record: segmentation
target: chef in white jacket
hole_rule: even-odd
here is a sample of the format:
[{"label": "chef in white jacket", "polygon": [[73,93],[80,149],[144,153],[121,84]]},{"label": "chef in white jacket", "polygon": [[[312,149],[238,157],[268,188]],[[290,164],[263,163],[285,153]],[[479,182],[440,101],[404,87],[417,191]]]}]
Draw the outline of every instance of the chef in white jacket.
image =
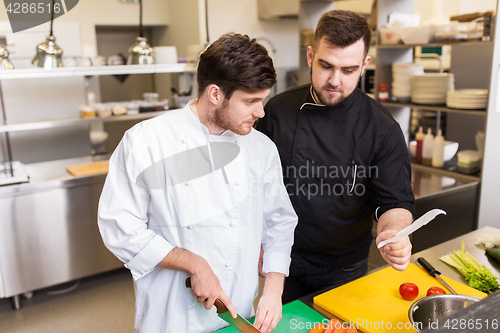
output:
[{"label": "chef in white jacket", "polygon": [[[274,143],[251,126],[264,115],[263,103],[277,79],[272,62],[265,48],[247,36],[231,33],[222,36],[201,54],[197,75],[200,97],[185,107],[140,123],[127,131],[110,159],[109,171],[99,203],[98,224],[104,242],[108,249],[118,257],[132,273],[136,297],[135,330],[143,333],[168,332],[211,332],[229,325],[217,316],[213,303],[218,296],[224,301],[234,317],[237,313],[246,318],[255,315],[255,326],[263,332],[270,332],[280,320],[282,308],[281,300],[284,278],[288,273],[293,236],[297,218],[283,184],[280,160]],[[253,302],[258,293],[258,266],[261,244],[263,249],[263,271],[267,273],[263,293],[255,314],[253,309]],[[191,276],[192,289],[186,288],[185,281]]]}]

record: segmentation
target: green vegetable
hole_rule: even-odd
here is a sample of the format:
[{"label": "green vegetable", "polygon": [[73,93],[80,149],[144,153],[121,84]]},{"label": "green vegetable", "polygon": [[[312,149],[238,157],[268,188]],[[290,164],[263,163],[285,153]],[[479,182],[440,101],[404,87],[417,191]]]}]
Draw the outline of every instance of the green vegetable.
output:
[{"label": "green vegetable", "polygon": [[450,253],[439,258],[442,261],[458,270],[465,278],[469,286],[476,289],[489,294],[499,288],[498,278],[493,275],[487,267],[478,263],[468,252],[464,252],[464,242],[462,242],[462,249]]},{"label": "green vegetable", "polygon": [[499,263],[500,263],[500,250],[496,249],[490,249],[486,248],[485,250],[488,255],[489,255]]}]

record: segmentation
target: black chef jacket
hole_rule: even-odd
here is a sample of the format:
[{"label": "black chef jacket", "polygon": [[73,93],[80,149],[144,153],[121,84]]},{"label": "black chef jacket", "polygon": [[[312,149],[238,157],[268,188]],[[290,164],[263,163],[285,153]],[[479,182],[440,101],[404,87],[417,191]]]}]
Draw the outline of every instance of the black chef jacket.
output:
[{"label": "black chef jacket", "polygon": [[357,88],[343,103],[333,107],[318,105],[313,98],[311,85],[307,84],[287,91],[269,100],[265,107],[266,116],[258,121],[257,128],[271,138],[276,144],[280,154],[285,184],[295,210],[299,218],[292,253],[291,275],[323,273],[336,266],[356,263],[367,258],[372,238],[372,222],[385,212],[394,208],[405,208],[414,215],[414,197],[411,185],[411,167],[406,143],[400,126],[384,107]]}]

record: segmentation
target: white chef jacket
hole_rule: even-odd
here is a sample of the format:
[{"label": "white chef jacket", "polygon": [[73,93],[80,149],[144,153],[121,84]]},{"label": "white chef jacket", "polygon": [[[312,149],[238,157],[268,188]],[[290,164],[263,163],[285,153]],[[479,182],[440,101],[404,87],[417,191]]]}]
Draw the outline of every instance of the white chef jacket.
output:
[{"label": "white chef jacket", "polygon": [[[283,184],[281,165],[276,147],[266,136],[253,129],[248,135],[241,136],[228,131],[219,136],[210,135],[208,130],[190,110],[191,102],[185,107],[142,122],[127,131],[110,159],[109,170],[99,203],[98,224],[105,246],[129,268],[133,276],[136,298],[135,328],[137,332],[151,333],[158,332],[211,332],[228,325],[216,315],[215,307],[207,311],[185,286],[186,272],[157,268],[157,264],[175,247],[185,249],[205,258],[217,276],[224,291],[230,298],[239,314],[247,318],[254,315],[253,302],[258,293],[258,261],[261,243],[264,249],[263,272],[278,272],[288,275],[291,249],[297,218]],[[222,158],[228,164],[221,166],[217,159],[215,145],[220,142],[230,143],[240,152]],[[212,171],[202,176],[196,165],[210,165]],[[205,155],[190,154],[204,147]]]}]

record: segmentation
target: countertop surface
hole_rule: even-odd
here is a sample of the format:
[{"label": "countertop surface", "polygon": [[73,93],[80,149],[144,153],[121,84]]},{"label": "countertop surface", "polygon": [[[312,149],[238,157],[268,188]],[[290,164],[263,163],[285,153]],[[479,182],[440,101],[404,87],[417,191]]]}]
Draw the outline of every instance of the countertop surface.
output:
[{"label": "countertop surface", "polygon": [[29,177],[29,181],[27,183],[23,183],[0,186],[0,196],[7,196],[17,193],[17,194],[40,189],[44,189],[52,187],[57,187],[74,183],[88,182],[91,181],[104,180],[105,175],[101,175],[80,177],[76,177],[70,174],[66,169],[66,167],[71,166],[85,164],[108,159],[109,155],[100,155],[95,157],[91,156],[78,157],[74,158],[27,164],[22,164]]},{"label": "countertop surface", "polygon": [[451,191],[470,186],[476,186],[480,183],[478,177],[455,173],[448,172],[435,168],[412,164],[412,187],[416,200],[435,195],[444,193],[448,191]]}]

